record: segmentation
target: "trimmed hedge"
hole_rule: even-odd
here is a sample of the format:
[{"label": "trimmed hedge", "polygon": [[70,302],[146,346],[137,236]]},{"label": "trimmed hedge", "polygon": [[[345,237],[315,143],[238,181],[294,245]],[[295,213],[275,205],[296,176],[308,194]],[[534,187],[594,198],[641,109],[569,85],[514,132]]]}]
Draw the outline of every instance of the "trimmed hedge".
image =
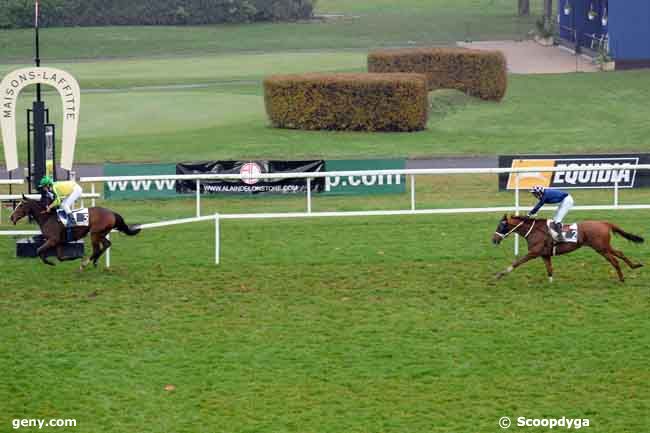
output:
[{"label": "trimmed hedge", "polygon": [[385,73],[408,72],[426,74],[429,90],[442,89],[456,89],[473,96],[488,100],[500,101],[504,97],[507,87],[507,68],[505,56],[500,51],[488,51],[457,48],[416,48],[412,49],[393,49],[372,51],[368,56],[368,71],[374,73]]},{"label": "trimmed hedge", "polygon": [[281,128],[316,130],[387,131],[413,131],[425,129],[428,117],[428,95],[425,76],[417,74],[367,74],[341,73],[335,74],[312,73],[304,74],[271,76],[264,81],[265,103],[267,113],[273,126]]},{"label": "trimmed hedge", "polygon": [[[281,21],[310,18],[312,16],[314,0],[131,0],[41,0],[41,25],[46,26],[92,26],[115,25],[192,25],[226,23],[240,23],[260,21]],[[23,0],[0,0],[0,28],[12,28],[29,27],[33,25],[34,2]]]}]

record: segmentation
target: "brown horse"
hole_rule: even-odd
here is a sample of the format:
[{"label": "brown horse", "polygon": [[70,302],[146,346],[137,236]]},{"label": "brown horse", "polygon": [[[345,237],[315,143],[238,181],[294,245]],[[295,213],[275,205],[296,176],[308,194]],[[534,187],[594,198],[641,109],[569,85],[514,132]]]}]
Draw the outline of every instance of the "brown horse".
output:
[{"label": "brown horse", "polygon": [[615,269],[621,282],[625,281],[617,258],[622,259],[632,270],[644,266],[640,263],[634,263],[620,251],[614,249],[611,245],[611,231],[635,243],[645,242],[643,238],[626,232],[614,224],[603,221],[586,221],[578,224],[578,236],[577,243],[562,243],[554,244],[547,227],[547,220],[504,215],[495,232],[492,239],[493,243],[497,245],[510,234],[517,233],[528,241],[528,253],[523,257],[515,261],[506,270],[499,272],[496,276],[500,278],[509,273],[519,266],[533,259],[541,257],[545,263],[549,281],[553,282],[552,256],[570,253],[584,246],[588,246],[592,248],[608,260]]},{"label": "brown horse", "polygon": [[[45,204],[41,201],[28,199],[23,194],[23,199],[13,212],[10,218],[14,225],[25,216],[29,216],[37,222],[46,241],[37,251],[38,255],[45,264],[55,266],[47,258],[46,254],[49,249],[56,248],[58,261],[74,260],[63,255],[63,245],[66,241],[66,229],[59,220],[55,212],[47,213]],[[91,236],[91,241],[93,248],[93,254],[82,262],[80,270],[84,268],[92,261],[96,267],[99,258],[112,244],[106,237],[112,230],[116,229],[130,236],[134,236],[140,232],[139,228],[126,225],[122,217],[118,214],[107,209],[99,207],[89,208],[89,226],[76,226],[72,228],[72,240],[78,240],[84,238],[89,232]]]}]

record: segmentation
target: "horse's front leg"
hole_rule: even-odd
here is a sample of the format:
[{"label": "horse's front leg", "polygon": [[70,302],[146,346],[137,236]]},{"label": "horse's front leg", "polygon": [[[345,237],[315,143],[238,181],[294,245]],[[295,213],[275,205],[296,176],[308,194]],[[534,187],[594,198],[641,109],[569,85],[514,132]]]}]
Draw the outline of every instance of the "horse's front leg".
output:
[{"label": "horse's front leg", "polygon": [[544,261],[546,268],[549,281],[551,284],[553,281],[553,272],[552,261],[550,256],[543,256],[542,258]]},{"label": "horse's front leg", "polygon": [[37,249],[37,253],[38,255],[44,263],[51,266],[55,266],[55,264],[47,259],[47,255],[46,255],[48,250],[56,246],[57,242],[56,241],[52,239],[48,239],[42,246]]},{"label": "horse's front leg", "polygon": [[495,278],[499,279],[510,273],[515,269],[525,263],[529,261],[538,257],[540,254],[529,252],[527,255],[513,262],[512,265],[507,268],[503,271],[497,273]]},{"label": "horse's front leg", "polygon": [[57,259],[61,262],[74,260],[77,258],[73,257],[68,257],[64,256],[64,245],[59,243],[56,247],[57,253]]}]

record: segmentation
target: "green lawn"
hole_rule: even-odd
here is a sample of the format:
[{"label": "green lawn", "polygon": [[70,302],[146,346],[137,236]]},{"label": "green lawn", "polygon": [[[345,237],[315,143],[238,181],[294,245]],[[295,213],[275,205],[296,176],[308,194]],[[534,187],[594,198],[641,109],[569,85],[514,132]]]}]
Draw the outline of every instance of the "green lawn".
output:
[{"label": "green lawn", "polygon": [[[136,238],[114,235],[113,268],[76,273],[74,262],[48,269],[34,261],[14,259],[12,240],[0,237],[0,340],[4,346],[0,353],[0,423],[8,430],[13,418],[76,418],[79,432],[347,432],[498,432],[497,420],[503,416],[590,418],[592,433],[637,433],[648,429],[648,294],[650,277],[646,269],[628,271],[626,285],[618,284],[607,262],[588,249],[555,260],[556,283],[547,284],[542,263],[533,262],[497,283],[492,276],[511,260],[511,241],[497,249],[488,242],[500,215],[471,215],[242,222],[228,220],[222,224],[222,265],[213,266],[213,226],[209,223],[146,231]],[[444,205],[479,205],[512,203],[512,194],[497,194],[495,177],[462,177],[418,178],[418,197],[425,203]],[[193,214],[192,200],[168,200],[156,202],[107,202],[130,222],[145,222]],[[301,198],[205,200],[205,212],[222,211],[296,210],[305,205]],[[316,209],[381,208],[409,203],[406,195],[367,199],[316,198]],[[610,218],[631,232],[648,236],[647,212],[572,213],[572,218]],[[650,247],[615,239],[615,244],[636,260],[650,261]],[[648,193],[625,191],[626,200],[648,202]],[[593,198],[585,193],[575,195],[580,203],[606,200],[604,191]]]},{"label": "green lawn", "polygon": [[[534,26],[535,15],[541,14],[541,0],[532,0],[534,16],[523,18],[516,17],[516,5],[510,0],[402,0],[398,3],[381,0],[344,1],[336,0],[322,0],[318,2],[319,13],[340,13],[348,15],[347,19],[310,23],[268,23],[248,25],[226,25],[195,27],[154,27],[55,28],[42,30],[42,57],[46,63],[59,59],[90,59],[124,57],[219,54],[237,52],[257,52],[356,48],[361,49],[384,46],[402,46],[412,43],[426,45],[434,43],[446,44],[460,40],[522,39]],[[32,30],[0,30],[0,63],[31,61],[33,49]]]},{"label": "green lawn", "polygon": [[[433,93],[431,113],[427,130],[409,134],[320,132],[275,129],[270,127],[264,109],[261,85],[257,74],[238,69],[229,56],[220,72],[210,77],[206,69],[185,80],[176,78],[184,73],[177,63],[169,83],[214,82],[206,88],[112,90],[83,93],[77,162],[125,161],[162,161],[267,158],[285,159],[318,158],[421,157],[441,155],[489,155],[511,153],[640,151],[648,149],[650,128],[647,105],[650,94],[650,75],[647,71],[535,76],[510,76],[508,93],[501,103],[482,102],[451,92]],[[89,82],[106,87],[117,87],[123,83],[142,84],[145,80],[138,65],[128,73],[112,72],[125,69],[124,62],[78,65],[89,69]],[[310,55],[287,55],[288,62],[276,65],[268,64],[266,56],[243,56],[247,63],[268,71],[283,72],[309,69]],[[362,69],[364,56],[332,54],[332,58],[323,57],[319,61],[324,69],[337,70]],[[60,102],[49,93],[48,102],[57,120]],[[160,85],[165,79],[154,69],[152,81]],[[20,113],[33,96],[24,92]],[[218,66],[220,61],[206,62]]]},{"label": "green lawn", "polygon": [[[514,5],[505,0],[452,2],[448,0],[391,2],[385,1],[327,1],[319,2],[320,12],[338,12],[362,18],[317,24],[267,24],[244,26],[211,26],[196,28],[97,28],[47,29],[43,36],[61,51],[51,57],[69,60],[45,64],[69,70],[79,79],[83,90],[77,162],[128,161],[163,161],[262,158],[286,159],[309,158],[426,157],[441,155],[489,155],[509,153],[640,151],[648,148],[647,102],[650,84],[649,72],[539,76],[511,76],[506,98],[499,104],[485,103],[445,91],[432,95],[432,109],[427,131],[407,134],[316,132],[271,129],[264,111],[261,80],[270,74],[315,71],[365,71],[367,49],[382,45],[405,45],[388,30],[443,35],[446,25],[460,32],[467,17],[479,18],[486,38],[497,38],[488,29],[508,29],[498,21],[523,22],[513,17]],[[0,39],[7,46],[1,52],[13,61],[12,52],[32,54],[28,46],[21,46],[21,31],[5,31]],[[46,99],[59,125],[59,101],[49,93]],[[25,63],[0,63],[0,76]],[[403,38],[428,43],[445,37],[418,38],[404,34]],[[24,92],[19,112],[26,108],[33,96]],[[213,48],[210,44],[233,43],[231,48],[222,50]],[[351,37],[347,30],[366,34]],[[356,45],[339,39],[349,37]],[[311,30],[319,40],[309,39]],[[24,133],[18,136],[25,147]],[[536,12],[542,2],[534,2]],[[74,39],[78,44],[63,43]],[[217,35],[228,31],[229,37]]]}]

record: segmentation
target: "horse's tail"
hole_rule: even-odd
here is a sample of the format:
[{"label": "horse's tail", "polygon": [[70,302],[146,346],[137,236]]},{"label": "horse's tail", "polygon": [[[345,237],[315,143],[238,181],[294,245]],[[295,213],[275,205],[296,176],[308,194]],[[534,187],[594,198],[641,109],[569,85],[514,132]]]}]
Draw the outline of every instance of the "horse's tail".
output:
[{"label": "horse's tail", "polygon": [[125,223],[123,217],[117,213],[114,213],[115,218],[116,222],[115,227],[121,232],[129,236],[134,236],[140,233],[141,229],[136,226],[130,226]]},{"label": "horse's tail", "polygon": [[610,223],[610,227],[613,232],[620,235],[626,239],[636,243],[643,243],[645,239],[641,237],[630,233],[628,233],[623,230],[619,227],[615,225]]}]

